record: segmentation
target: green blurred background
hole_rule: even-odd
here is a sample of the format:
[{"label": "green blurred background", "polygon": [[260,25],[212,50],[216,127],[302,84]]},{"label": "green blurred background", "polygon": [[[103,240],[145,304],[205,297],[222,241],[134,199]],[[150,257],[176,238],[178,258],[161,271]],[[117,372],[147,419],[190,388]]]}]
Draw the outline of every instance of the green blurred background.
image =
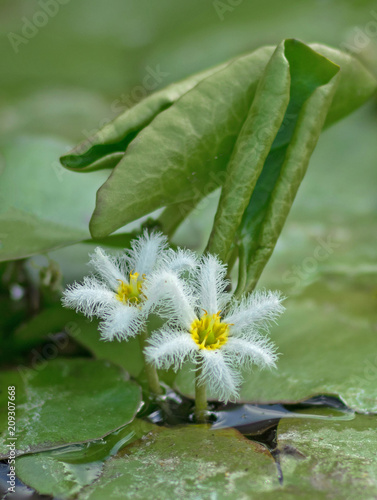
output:
[{"label": "green blurred background", "polygon": [[[58,134],[75,142],[83,139],[83,130],[89,131],[98,127],[103,119],[110,119],[116,114],[112,109],[113,102],[125,95],[125,102],[134,101],[141,92],[131,93],[135,86],[141,85],[148,68],[159,67],[165,74],[160,87],[195,72],[266,44],[274,44],[287,37],[296,37],[306,42],[320,42],[342,48],[342,44],[357,47],[362,57],[369,57],[377,41],[377,30],[363,43],[358,43],[358,29],[373,33],[373,26],[368,27],[369,21],[377,21],[377,3],[364,0],[347,1],[335,0],[288,0],[284,2],[268,0],[215,0],[209,1],[153,0],[114,0],[107,2],[96,0],[2,0],[0,7],[0,24],[3,37],[0,51],[3,94],[2,98],[1,131],[16,134],[22,132]],[[42,14],[45,8],[55,15]],[[23,41],[10,34],[23,37]],[[29,24],[42,26],[33,28]]]},{"label": "green blurred background", "polygon": [[[377,2],[366,1],[314,0],[309,1],[245,0],[184,1],[178,0],[114,0],[107,2],[96,0],[2,0],[0,8],[2,81],[0,129],[3,142],[22,136],[38,140],[42,137],[61,140],[61,153],[82,140],[147,93],[142,82],[151,71],[160,71],[156,89],[195,72],[266,44],[274,44],[287,37],[295,37],[307,42],[321,42],[351,51],[363,60],[372,71],[377,73]],[[307,174],[274,255],[263,276],[263,284],[282,288],[291,296],[322,276],[334,273],[376,273],[373,234],[376,228],[376,171],[377,143],[375,139],[376,103],[372,101],[353,115],[323,134],[313,157]],[[198,248],[203,247],[216,205],[215,195],[177,233],[177,241]],[[66,282],[86,272],[88,245],[77,245],[73,248],[52,252],[52,257],[62,263]],[[330,238],[335,243],[322,261],[312,257],[317,246]],[[94,204],[95,190],[89,191],[88,220]],[[67,191],[67,204],[74,202]],[[32,168],[28,182],[33,183]]]}]

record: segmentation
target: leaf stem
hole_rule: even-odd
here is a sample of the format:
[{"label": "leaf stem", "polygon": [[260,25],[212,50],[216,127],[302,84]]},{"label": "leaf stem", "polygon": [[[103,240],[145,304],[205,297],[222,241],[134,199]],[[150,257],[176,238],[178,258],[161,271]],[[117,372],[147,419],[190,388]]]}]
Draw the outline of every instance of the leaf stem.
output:
[{"label": "leaf stem", "polygon": [[228,278],[230,274],[236,261],[238,257],[238,245],[236,244],[232,250],[228,263]]},{"label": "leaf stem", "polygon": [[207,406],[206,389],[205,384],[199,382],[202,371],[201,364],[198,364],[196,369],[195,376],[195,411],[196,421],[199,423],[206,423],[207,411]]},{"label": "leaf stem", "polygon": [[246,273],[246,258],[244,245],[241,243],[239,246],[239,261],[238,278],[237,287],[234,293],[234,297],[239,298],[240,298],[245,288],[247,276]]},{"label": "leaf stem", "polygon": [[148,338],[148,334],[147,330],[145,330],[139,334],[140,345],[144,361],[144,366],[147,379],[149,387],[151,393],[155,395],[161,395],[162,391],[159,380],[157,372],[155,366],[147,361],[144,352],[144,348],[146,347],[146,343]]}]

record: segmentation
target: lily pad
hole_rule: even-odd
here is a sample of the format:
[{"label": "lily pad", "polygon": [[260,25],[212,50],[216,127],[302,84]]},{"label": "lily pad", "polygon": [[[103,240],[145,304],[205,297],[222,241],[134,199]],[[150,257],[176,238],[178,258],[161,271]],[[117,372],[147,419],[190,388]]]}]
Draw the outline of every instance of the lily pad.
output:
[{"label": "lily pad", "polygon": [[125,446],[141,438],[156,427],[155,426],[139,419],[135,419],[132,423],[100,440],[78,445],[72,445],[54,450],[35,454],[22,456],[16,459],[17,476],[26,484],[36,490],[41,494],[56,496],[60,498],[70,498],[84,487],[90,484],[100,476],[105,460],[116,453]]},{"label": "lily pad", "polygon": [[211,498],[214,494],[216,499],[250,498],[251,493],[270,491],[278,486],[277,470],[273,459],[268,451],[261,445],[249,441],[233,429],[211,431],[207,426],[190,426],[181,428],[167,429],[160,428],[150,434],[141,442],[126,448],[115,457],[106,462],[101,477],[79,494],[79,499],[90,500],[108,498],[115,499],[176,498],[183,497],[188,499]]},{"label": "lily pad", "polygon": [[[106,361],[79,359],[56,360],[46,363],[41,360],[32,369],[19,366],[17,372],[4,372],[0,374],[2,387],[16,385],[16,417],[17,453],[21,454],[50,449],[70,443],[78,443],[97,439],[132,421],[141,404],[141,392],[139,386],[128,380],[128,375],[121,368]],[[7,432],[4,424],[0,441],[0,457],[7,456]]]},{"label": "lily pad", "polygon": [[278,439],[280,454],[280,459],[283,475],[283,486],[279,493],[279,498],[295,498],[306,499],[321,498],[332,499],[377,498],[377,459],[375,451],[376,441],[376,416],[357,415],[353,421],[347,422],[326,422],[298,420],[294,421],[281,421],[278,428]]}]

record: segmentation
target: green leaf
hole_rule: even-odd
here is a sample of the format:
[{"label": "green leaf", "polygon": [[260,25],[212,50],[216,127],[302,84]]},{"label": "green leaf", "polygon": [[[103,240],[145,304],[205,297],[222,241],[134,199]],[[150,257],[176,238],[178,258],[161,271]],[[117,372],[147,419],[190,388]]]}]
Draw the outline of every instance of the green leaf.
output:
[{"label": "green leaf", "polygon": [[[275,47],[264,47],[250,54],[237,58],[215,73],[202,80],[167,109],[156,116],[151,123],[142,130],[130,144],[125,154],[97,195],[97,205],[91,221],[91,231],[94,237],[103,237],[127,223],[164,206],[181,203],[195,203],[224,183],[225,169],[253,101],[257,85],[273,52]],[[361,64],[342,53],[335,51],[337,60],[341,67],[339,86],[333,102],[334,108],[330,107],[330,123],[345,116],[368,98],[376,88],[376,81]],[[319,85],[333,76],[336,65],[314,54],[311,59],[314,66],[308,69],[319,77]],[[293,52],[298,51],[305,58],[313,51],[298,42],[286,41],[285,45]],[[314,144],[319,123],[319,118],[312,131]],[[315,94],[320,102],[327,97]]]},{"label": "green leaf", "polygon": [[68,331],[76,326],[76,322],[77,318],[81,319],[82,317],[77,315],[75,311],[63,308],[60,304],[45,309],[40,312],[24,323],[15,330],[14,335],[16,345],[28,347],[38,344],[48,339],[48,335],[60,332]]},{"label": "green leaf", "polygon": [[377,494],[377,460],[375,450],[375,435],[376,429],[375,416],[356,415],[355,420],[348,422],[327,422],[298,420],[294,421],[281,421],[278,428],[278,442],[279,454],[283,476],[283,485],[279,493],[279,498],[299,498],[303,500],[317,498],[375,498]]},{"label": "green leaf", "polygon": [[162,113],[158,114],[150,124],[140,132],[128,148],[127,152],[112,172],[111,176],[98,192],[97,207],[91,222],[91,232],[96,237],[104,236],[127,223],[160,207],[193,199],[197,200],[209,193],[223,182],[219,172],[224,170],[235,140],[249,109],[260,76],[273,49],[263,48],[249,55],[236,59],[221,70],[203,80]]},{"label": "green leaf", "polygon": [[[328,281],[332,274],[343,274],[346,281],[351,275],[359,276],[363,284],[362,274],[374,273],[376,268],[375,237],[377,230],[377,219],[375,213],[375,186],[377,182],[377,170],[374,166],[374,159],[377,154],[377,144],[374,140],[376,121],[372,102],[345,121],[323,134],[312,158],[312,164],[301,187],[271,260],[265,269],[259,286],[269,289],[280,288],[285,295],[292,296],[304,292],[306,287],[321,279]],[[357,290],[359,286],[355,278],[352,285]],[[335,194],[333,186],[338,186]],[[329,169],[329,157],[332,161]]]},{"label": "green leaf", "polygon": [[112,248],[120,248],[124,249],[126,248],[130,248],[130,242],[135,238],[140,235],[140,231],[135,231],[127,233],[119,233],[115,234],[102,238],[96,239],[92,239],[84,240],[83,243],[93,244],[101,246],[104,246]]},{"label": "green leaf", "polygon": [[[127,341],[117,341],[107,342],[100,339],[97,320],[90,321],[82,316],[76,314],[76,318],[70,323],[68,323],[67,333],[76,341],[81,345],[86,348],[98,359],[108,360],[124,368],[129,374],[140,382],[144,381],[144,360],[138,336]],[[171,386],[174,381],[175,375],[173,371],[158,370],[160,380]],[[152,331],[162,326],[161,321],[156,317],[151,316],[149,320],[149,331]]]},{"label": "green leaf", "polygon": [[174,84],[154,93],[120,115],[114,120],[60,159],[61,163],[66,167],[75,171],[90,171],[107,168],[113,168],[120,160],[129,144],[139,132],[151,122],[157,114],[168,108],[183,95],[193,88],[196,84],[208,76],[222,69],[228,63],[225,63],[191,76],[186,79]]},{"label": "green leaf", "polygon": [[127,445],[141,438],[156,427],[155,426],[139,419],[135,419],[132,423],[98,441],[93,441],[82,445],[74,445],[36,454],[22,456],[16,459],[17,476],[22,482],[36,490],[41,494],[62,498],[71,498],[85,486],[89,485],[100,476],[105,460],[112,456]]},{"label": "green leaf", "polygon": [[[98,361],[81,359],[57,360],[46,363],[42,358],[31,369],[19,366],[17,372],[0,372],[1,387],[16,386],[16,415],[17,453],[21,454],[50,449],[66,444],[84,442],[100,438],[132,421],[141,404],[141,392],[139,387],[127,379],[127,375],[121,368],[106,361]],[[4,421],[2,423],[2,435],[0,439],[0,456],[7,456],[7,433]]]},{"label": "green leaf", "polygon": [[99,173],[84,178],[69,172],[59,165],[57,159],[62,150],[66,147],[66,143],[56,139],[35,137],[25,137],[6,144],[2,149],[6,166],[1,173],[0,194],[1,207],[0,216],[0,261],[18,259],[26,257],[89,238],[88,220],[94,205],[94,194],[105,178]]},{"label": "green leaf", "polygon": [[277,48],[267,65],[258,85],[255,96],[248,115],[238,136],[228,165],[219,203],[207,249],[211,253],[217,254],[223,262],[229,262],[229,253],[244,212],[247,206],[275,137],[281,127],[290,97],[289,91],[291,78],[289,62],[285,56],[285,45],[283,41]]},{"label": "green leaf", "polygon": [[377,84],[376,78],[369,71],[359,60],[351,55],[328,46],[315,43],[309,45],[312,49],[325,57],[340,67],[340,81],[328,112],[325,123],[325,128],[340,120],[360,107],[376,92]]},{"label": "green leaf", "polygon": [[[289,61],[291,78],[289,96],[289,104],[281,127],[272,146],[243,217],[239,228],[240,242],[245,257],[242,263],[246,268],[246,283],[238,288],[238,292],[253,290],[263,269],[272,253],[305,173],[311,156],[319,136],[338,82],[337,75],[339,68],[301,43],[290,40],[285,42],[285,55]],[[234,198],[234,193],[230,193],[230,199]],[[241,273],[245,270],[241,268]]]},{"label": "green leaf", "polygon": [[156,491],[160,498],[176,498],[182,496],[187,499],[202,498],[210,498],[214,495],[218,498],[249,498],[251,492],[269,491],[278,486],[276,468],[270,453],[262,446],[249,441],[233,429],[213,431],[204,426],[190,426],[181,428],[168,429],[160,428],[150,434],[137,446],[126,448],[115,457],[106,462],[101,477],[95,482],[81,492],[78,498],[88,500],[108,498],[118,499],[137,498],[156,498]]}]

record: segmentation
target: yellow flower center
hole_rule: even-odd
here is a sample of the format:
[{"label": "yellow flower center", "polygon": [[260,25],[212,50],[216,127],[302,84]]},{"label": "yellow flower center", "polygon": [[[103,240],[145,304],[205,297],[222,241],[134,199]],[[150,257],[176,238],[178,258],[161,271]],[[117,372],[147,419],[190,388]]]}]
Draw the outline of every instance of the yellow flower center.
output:
[{"label": "yellow flower center", "polygon": [[120,282],[116,296],[117,300],[123,303],[131,302],[131,303],[136,305],[145,298],[142,289],[144,279],[144,275],[139,281],[139,273],[135,272],[134,274],[130,273],[130,278],[129,283],[126,283],[121,280],[117,280]]},{"label": "yellow flower center", "polygon": [[219,348],[227,342],[228,338],[229,325],[221,322],[220,315],[221,310],[217,314],[209,315],[205,310],[205,313],[201,319],[197,319],[191,324],[190,331],[192,337],[200,349],[214,350]]}]

